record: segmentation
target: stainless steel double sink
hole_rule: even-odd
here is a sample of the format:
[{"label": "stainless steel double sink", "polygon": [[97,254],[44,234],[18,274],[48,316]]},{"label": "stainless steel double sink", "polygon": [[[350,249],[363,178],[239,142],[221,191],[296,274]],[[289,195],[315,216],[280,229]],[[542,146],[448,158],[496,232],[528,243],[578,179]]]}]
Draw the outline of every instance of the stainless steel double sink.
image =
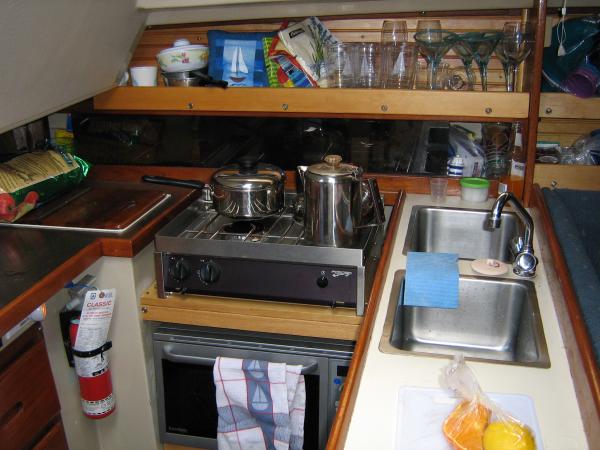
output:
[{"label": "stainless steel double sink", "polygon": [[[468,359],[547,368],[550,364],[534,283],[528,280],[468,275],[459,275],[459,307],[455,309],[403,306],[405,271],[401,270],[395,273],[389,304],[379,349],[385,353],[416,354],[446,356],[461,353]],[[460,259],[495,258],[507,262],[509,258],[508,242],[520,233],[518,218],[512,213],[504,213],[501,228],[496,230],[487,230],[485,226],[488,211],[462,209],[414,206],[403,251],[451,252],[458,253]]]}]

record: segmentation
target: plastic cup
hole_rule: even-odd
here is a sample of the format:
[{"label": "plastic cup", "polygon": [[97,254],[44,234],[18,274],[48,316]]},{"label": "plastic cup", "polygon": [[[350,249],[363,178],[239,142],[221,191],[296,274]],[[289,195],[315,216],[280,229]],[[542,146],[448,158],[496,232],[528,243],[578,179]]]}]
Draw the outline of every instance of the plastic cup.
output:
[{"label": "plastic cup", "polygon": [[132,86],[157,86],[157,66],[140,66],[136,67],[131,67],[130,70]]},{"label": "plastic cup", "polygon": [[430,193],[432,201],[438,203],[446,201],[447,186],[448,182],[447,178],[443,177],[430,177],[429,182],[430,180]]}]

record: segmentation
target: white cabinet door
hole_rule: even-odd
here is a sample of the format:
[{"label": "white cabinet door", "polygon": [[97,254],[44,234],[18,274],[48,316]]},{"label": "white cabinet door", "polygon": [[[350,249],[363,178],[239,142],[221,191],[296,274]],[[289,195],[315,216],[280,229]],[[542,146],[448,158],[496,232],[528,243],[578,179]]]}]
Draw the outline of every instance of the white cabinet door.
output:
[{"label": "white cabinet door", "polygon": [[54,112],[115,86],[117,77],[127,66],[137,38],[145,25],[147,13],[137,9],[135,0],[110,0],[106,1],[88,0],[11,0],[0,2],[0,97],[0,133]]}]

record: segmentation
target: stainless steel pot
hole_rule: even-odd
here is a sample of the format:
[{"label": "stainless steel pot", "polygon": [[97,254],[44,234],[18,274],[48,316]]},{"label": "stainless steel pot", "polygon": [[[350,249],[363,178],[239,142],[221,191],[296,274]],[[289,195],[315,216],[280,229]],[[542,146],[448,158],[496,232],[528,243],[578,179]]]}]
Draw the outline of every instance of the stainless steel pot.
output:
[{"label": "stainless steel pot", "polygon": [[385,217],[376,179],[362,179],[362,169],[358,166],[352,164],[342,163],[342,158],[338,155],[329,155],[324,158],[324,162],[306,167],[299,167],[299,174],[304,186],[304,213],[305,239],[314,244],[339,247],[348,246],[354,243],[360,227],[384,223]]},{"label": "stainless steel pot", "polygon": [[185,87],[204,86],[211,85],[225,88],[229,85],[226,81],[216,80],[200,71],[185,71],[181,72],[161,72],[165,86],[176,87]]},{"label": "stainless steel pot", "polygon": [[216,171],[213,175],[210,186],[196,180],[182,180],[157,176],[142,176],[143,181],[161,184],[198,189],[210,188],[214,209],[219,213],[237,219],[259,219],[273,215],[281,211],[284,205],[284,194],[285,172],[276,166],[253,161],[248,159],[241,159],[239,163],[226,166]]}]

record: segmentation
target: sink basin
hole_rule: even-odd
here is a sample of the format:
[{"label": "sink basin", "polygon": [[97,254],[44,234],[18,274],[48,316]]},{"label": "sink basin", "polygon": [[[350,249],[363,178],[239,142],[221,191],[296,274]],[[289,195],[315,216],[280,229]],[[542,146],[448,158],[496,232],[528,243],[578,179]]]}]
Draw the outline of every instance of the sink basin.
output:
[{"label": "sink basin", "polygon": [[380,350],[385,353],[415,353],[439,355],[452,355],[461,353],[468,359],[548,368],[550,363],[534,286],[531,281],[460,275],[459,280],[459,309],[431,308],[403,306],[404,271],[396,271],[383,333],[380,344]]},{"label": "sink basin", "polygon": [[489,214],[489,210],[477,210],[423,206],[414,206],[412,210],[403,251],[405,255],[408,251],[427,252],[458,253],[460,259],[470,259],[491,258],[500,260],[504,262],[511,262],[509,243],[512,239],[522,235],[520,229],[521,225],[518,216],[513,212],[501,213],[502,221],[499,229],[487,229],[486,222]]}]

